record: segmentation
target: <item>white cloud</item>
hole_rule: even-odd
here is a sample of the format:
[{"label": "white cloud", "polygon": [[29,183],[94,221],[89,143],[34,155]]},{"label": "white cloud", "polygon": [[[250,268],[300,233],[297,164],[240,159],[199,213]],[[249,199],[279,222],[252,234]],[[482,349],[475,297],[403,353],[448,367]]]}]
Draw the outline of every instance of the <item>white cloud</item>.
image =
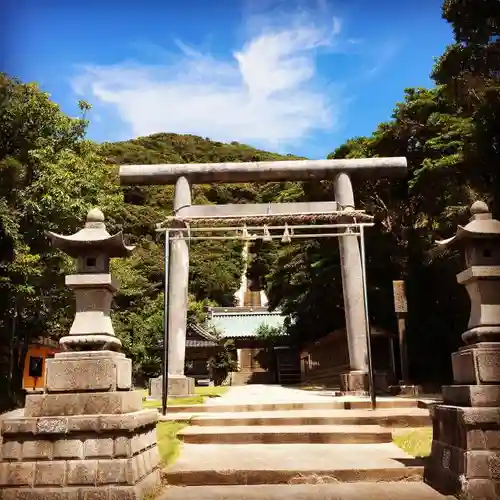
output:
[{"label": "white cloud", "polygon": [[143,65],[130,61],[108,66],[85,65],[73,81],[73,91],[89,100],[104,118],[106,107],[112,109],[129,128],[128,136],[141,136],[159,132],[191,133],[223,141],[235,140],[259,146],[284,150],[290,145],[296,145],[318,130],[332,130],[337,123],[342,106],[342,97],[318,77],[316,58],[321,49],[334,48],[341,29],[341,21],[333,16],[314,18],[301,12],[291,21],[287,18],[286,27],[271,25],[249,35],[241,47],[226,58],[215,57],[178,41],[179,55],[155,65]]},{"label": "white cloud", "polygon": [[370,69],[365,72],[365,78],[371,78],[378,75],[387,65],[391,60],[393,60],[400,47],[398,42],[393,41],[385,41],[387,42],[378,45],[375,53],[372,58],[373,64]]}]

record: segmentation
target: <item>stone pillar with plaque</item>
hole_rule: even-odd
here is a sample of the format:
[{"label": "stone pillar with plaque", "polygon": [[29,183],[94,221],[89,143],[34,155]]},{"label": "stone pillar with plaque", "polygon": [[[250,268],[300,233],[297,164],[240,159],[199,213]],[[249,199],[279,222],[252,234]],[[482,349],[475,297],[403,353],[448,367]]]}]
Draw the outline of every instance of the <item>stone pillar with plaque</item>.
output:
[{"label": "stone pillar with plaque", "polygon": [[408,311],[405,282],[402,280],[393,280],[394,308],[396,314],[398,330],[399,350],[400,379],[398,384],[390,387],[390,392],[393,394],[418,395],[421,391],[421,386],[410,384],[408,353],[406,334],[406,322]]}]

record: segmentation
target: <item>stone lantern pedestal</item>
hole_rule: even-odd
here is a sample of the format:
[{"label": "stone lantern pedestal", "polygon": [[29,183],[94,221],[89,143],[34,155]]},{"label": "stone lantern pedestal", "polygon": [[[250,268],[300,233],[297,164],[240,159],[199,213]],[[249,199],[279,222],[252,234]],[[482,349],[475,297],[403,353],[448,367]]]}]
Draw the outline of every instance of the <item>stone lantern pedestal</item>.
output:
[{"label": "stone lantern pedestal", "polygon": [[24,417],[3,420],[0,471],[0,499],[5,500],[139,500],[159,486],[159,457],[156,442],[156,424],[158,417],[156,410],[142,410],[142,393],[132,390],[131,361],[117,351],[122,343],[115,337],[110,317],[111,297],[117,287],[109,273],[109,258],[127,256],[134,248],[124,245],[121,233],[111,236],[105,230],[103,213],[95,209],[89,212],[85,228],[74,235],[66,237],[49,232],[53,245],[77,259],[77,274],[66,277],[66,284],[74,289],[77,303],[75,319],[68,336],[62,338],[60,344],[66,349],[47,362],[44,394],[27,395]]},{"label": "stone lantern pedestal", "polygon": [[433,439],[431,456],[426,469],[426,479],[435,487],[443,492],[457,494],[468,500],[500,500],[500,222],[492,218],[487,206],[481,202],[475,202],[471,209],[472,219],[465,227],[459,227],[456,236],[440,243],[445,246],[460,245],[465,251],[467,269],[457,275],[457,281],[466,286],[471,302],[471,311],[468,329],[462,336],[467,345],[452,354],[454,385],[442,387],[443,403],[430,409],[433,422]]}]

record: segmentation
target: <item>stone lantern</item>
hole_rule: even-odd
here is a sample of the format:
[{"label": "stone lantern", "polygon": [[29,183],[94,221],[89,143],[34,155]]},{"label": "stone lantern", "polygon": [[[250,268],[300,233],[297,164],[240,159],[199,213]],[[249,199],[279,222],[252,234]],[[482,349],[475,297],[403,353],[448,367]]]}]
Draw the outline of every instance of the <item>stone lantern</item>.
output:
[{"label": "stone lantern", "polygon": [[452,355],[454,385],[442,387],[443,405],[435,405],[430,412],[433,422],[433,436],[432,453],[426,472],[429,481],[438,488],[447,492],[465,494],[469,500],[490,500],[500,499],[500,221],[493,219],[485,202],[476,202],[472,205],[470,222],[464,227],[459,226],[455,236],[438,243],[444,247],[460,248],[465,254],[466,269],[457,275],[457,281],[466,287],[471,303],[471,308],[468,328],[462,337],[466,345]]},{"label": "stone lantern", "polygon": [[125,245],[121,231],[112,236],[108,233],[105,227],[103,213],[98,209],[91,209],[88,214],[85,227],[73,235],[65,236],[50,232],[48,234],[53,246],[59,249],[76,260],[76,274],[66,276],[66,285],[74,290],[76,301],[76,314],[68,336],[61,338],[60,343],[65,350],[106,350],[117,351],[121,346],[121,341],[115,336],[110,314],[112,298],[118,287],[110,272],[110,258],[125,257],[131,254],[135,247]]},{"label": "stone lantern", "polygon": [[104,498],[139,500],[149,491],[157,488],[160,482],[158,453],[155,428],[158,417],[157,410],[142,410],[142,393],[132,390],[131,361],[118,351],[122,345],[114,333],[110,315],[111,300],[117,286],[110,274],[110,258],[129,256],[134,247],[126,246],[121,232],[111,236],[106,229],[102,212],[95,208],[88,213],[85,227],[74,235],[66,236],[48,232],[52,245],[76,259],[76,273],[66,277],[66,284],[75,291],[76,313],[69,334],[61,339],[60,343],[64,350],[47,361],[44,394],[27,395],[23,417],[6,419],[0,422],[2,437],[0,471],[0,491],[7,491],[9,500],[21,499]]}]

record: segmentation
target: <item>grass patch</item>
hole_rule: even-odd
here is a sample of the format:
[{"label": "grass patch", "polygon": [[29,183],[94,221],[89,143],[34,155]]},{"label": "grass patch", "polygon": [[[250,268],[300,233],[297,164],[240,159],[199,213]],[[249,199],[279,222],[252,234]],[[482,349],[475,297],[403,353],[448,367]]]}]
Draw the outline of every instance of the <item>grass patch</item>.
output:
[{"label": "grass patch", "polygon": [[220,396],[224,394],[229,390],[230,386],[196,386],[195,389],[195,394],[207,397],[215,397]]},{"label": "grass patch", "polygon": [[432,438],[433,433],[432,431],[432,427],[425,427],[406,431],[397,432],[393,437],[393,442],[404,451],[410,455],[417,458],[424,458],[429,456],[431,452]]},{"label": "grass patch", "polygon": [[[178,398],[169,399],[167,402],[167,406],[185,405],[189,405],[204,404],[204,396],[195,395],[193,396]],[[162,404],[161,400],[144,400],[142,404],[144,409],[153,408],[161,408]]]},{"label": "grass patch", "polygon": [[161,461],[164,466],[169,465],[177,459],[180,447],[180,441],[177,437],[178,432],[188,425],[184,423],[174,422],[159,422],[156,427],[157,433],[157,443]]},{"label": "grass patch", "polygon": [[[192,405],[203,404],[208,397],[217,397],[223,395],[230,388],[227,386],[216,386],[210,387],[195,387],[195,394],[192,396],[168,399],[167,406]],[[162,404],[161,400],[152,400],[144,399],[142,405],[144,409],[153,408],[160,408]],[[147,390],[143,390],[143,398],[147,398],[148,394]]]}]

